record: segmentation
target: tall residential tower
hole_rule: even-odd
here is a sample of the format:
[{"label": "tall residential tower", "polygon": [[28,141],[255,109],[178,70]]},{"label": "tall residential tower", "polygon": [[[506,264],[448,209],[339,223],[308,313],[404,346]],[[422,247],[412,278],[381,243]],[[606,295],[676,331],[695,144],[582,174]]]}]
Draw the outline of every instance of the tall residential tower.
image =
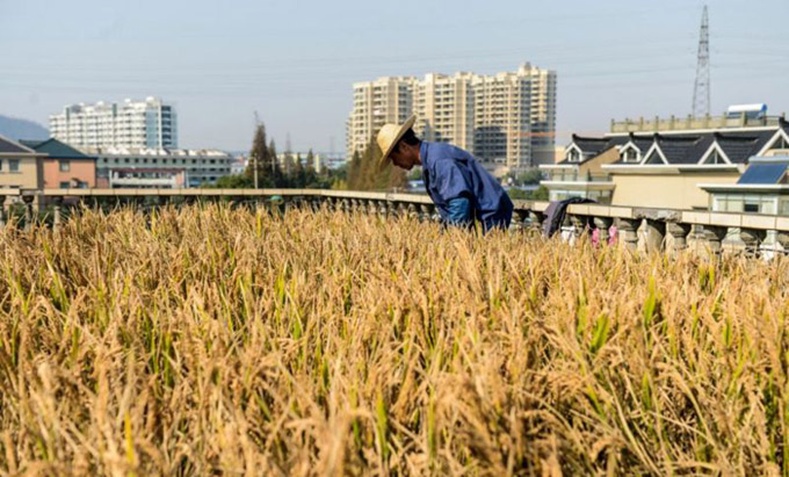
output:
[{"label": "tall residential tower", "polygon": [[149,97],[144,101],[135,102],[129,99],[120,104],[100,102],[88,105],[83,103],[65,106],[63,113],[50,116],[50,130],[53,137],[75,147],[117,147],[140,148],[178,148],[177,127],[177,117],[174,107],[156,98]]},{"label": "tall residential tower", "polygon": [[488,168],[503,172],[552,163],[555,142],[556,100],[556,71],[540,69],[526,63],[516,71],[489,76],[462,72],[450,76],[431,72],[422,80],[412,77],[385,77],[374,81],[354,84],[354,106],[347,125],[347,150],[350,157],[356,150],[361,152],[382,125],[389,122],[401,123],[412,114],[418,115],[414,131],[425,140],[450,142],[471,152]]}]

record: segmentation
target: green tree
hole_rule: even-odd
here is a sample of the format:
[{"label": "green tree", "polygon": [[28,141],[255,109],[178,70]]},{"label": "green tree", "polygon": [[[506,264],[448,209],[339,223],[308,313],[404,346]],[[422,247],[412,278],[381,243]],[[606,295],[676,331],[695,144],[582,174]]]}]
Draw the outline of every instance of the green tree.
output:
[{"label": "green tree", "polygon": [[276,155],[271,155],[272,149],[266,145],[266,134],[265,125],[261,123],[256,129],[250,154],[250,159],[245,174],[250,181],[251,186],[254,187],[254,181],[255,171],[257,171],[257,180],[259,188],[267,188],[278,187],[277,182],[281,173],[276,157]]},{"label": "green tree", "polygon": [[514,176],[514,180],[517,185],[528,185],[539,184],[543,177],[542,171],[538,168],[531,168],[523,171]]},{"label": "green tree", "polygon": [[547,187],[541,184],[535,191],[533,191],[530,198],[533,200],[545,201],[549,200],[549,191]]},{"label": "green tree", "polygon": [[380,191],[389,191],[398,188],[404,188],[407,181],[406,173],[404,170],[394,167],[390,162],[383,170],[379,171],[378,166],[381,159],[382,153],[375,141],[373,136],[362,153],[355,152],[350,165],[347,182],[349,190]]},{"label": "green tree", "polygon": [[253,180],[245,173],[239,174],[229,175],[221,177],[216,181],[216,185],[212,188],[228,189],[243,188],[254,188]]},{"label": "green tree", "polygon": [[274,139],[272,138],[269,143],[268,150],[269,157],[271,158],[270,167],[270,175],[272,187],[281,188],[287,187],[287,182],[285,178],[277,156],[277,152]]}]

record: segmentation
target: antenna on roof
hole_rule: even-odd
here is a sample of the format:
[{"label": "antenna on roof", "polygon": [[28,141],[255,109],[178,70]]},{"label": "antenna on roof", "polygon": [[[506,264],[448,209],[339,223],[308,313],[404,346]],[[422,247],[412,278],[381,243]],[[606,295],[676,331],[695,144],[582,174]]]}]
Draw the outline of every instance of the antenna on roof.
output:
[{"label": "antenna on roof", "polygon": [[703,10],[698,49],[697,62],[697,69],[694,90],[692,111],[695,117],[709,116],[710,112],[710,90],[711,86],[710,75],[709,31],[708,12],[706,4]]}]

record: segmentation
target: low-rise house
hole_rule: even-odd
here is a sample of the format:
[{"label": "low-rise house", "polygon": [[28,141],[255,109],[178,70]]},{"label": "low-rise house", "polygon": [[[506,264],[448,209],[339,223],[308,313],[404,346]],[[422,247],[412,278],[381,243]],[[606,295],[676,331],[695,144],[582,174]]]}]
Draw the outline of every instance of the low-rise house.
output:
[{"label": "low-rise house", "polygon": [[4,137],[0,136],[0,188],[23,189],[41,189],[43,185],[43,160],[46,156],[24,145]]},{"label": "low-rise house", "polygon": [[54,138],[43,141],[20,140],[20,143],[40,154],[47,155],[42,159],[43,165],[43,187],[49,189],[58,188],[62,189],[69,188],[92,188],[96,186],[96,158],[84,154],[78,150]]},{"label": "low-rise house", "polygon": [[789,175],[786,171],[789,167],[789,156],[775,156],[773,157],[752,157],[747,168],[737,182],[733,184],[699,184],[700,188],[709,194],[709,209],[716,212],[755,213],[760,214],[783,215],[789,215]]},{"label": "low-rise house", "polygon": [[628,129],[612,124],[612,132],[599,138],[586,138],[575,136],[567,148],[562,163],[540,167],[550,174],[550,180],[544,181],[553,201],[575,196],[590,198],[613,205],[625,206],[683,209],[710,209],[709,194],[698,184],[713,184],[730,185],[737,182],[752,157],[789,154],[789,124],[782,118],[761,118],[759,123],[719,122],[725,126],[717,129],[684,130],[655,121],[663,128],[658,132],[636,132],[634,124],[628,122]]},{"label": "low-rise house", "polygon": [[562,200],[574,197],[588,198],[604,204],[610,204],[614,187],[609,174],[602,170],[602,166],[619,160],[619,151],[617,142],[607,138],[589,138],[573,135],[572,142],[565,150],[564,159],[555,164],[538,166],[549,178],[540,182],[549,189],[549,200]]}]

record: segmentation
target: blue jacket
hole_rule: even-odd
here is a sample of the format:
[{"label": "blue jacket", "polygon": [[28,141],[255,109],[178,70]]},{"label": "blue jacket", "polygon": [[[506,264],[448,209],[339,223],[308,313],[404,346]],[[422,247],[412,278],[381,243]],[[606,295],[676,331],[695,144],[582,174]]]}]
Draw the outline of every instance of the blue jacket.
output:
[{"label": "blue jacket", "polygon": [[512,202],[497,180],[480,165],[472,155],[462,149],[447,143],[435,143],[423,141],[420,148],[420,155],[423,171],[423,178],[427,192],[435,204],[443,220],[452,223],[464,222],[458,220],[457,211],[464,207],[451,206],[450,202],[458,198],[468,198],[470,216],[467,221],[480,220],[485,230],[495,227],[507,228],[511,220],[513,208]]}]

